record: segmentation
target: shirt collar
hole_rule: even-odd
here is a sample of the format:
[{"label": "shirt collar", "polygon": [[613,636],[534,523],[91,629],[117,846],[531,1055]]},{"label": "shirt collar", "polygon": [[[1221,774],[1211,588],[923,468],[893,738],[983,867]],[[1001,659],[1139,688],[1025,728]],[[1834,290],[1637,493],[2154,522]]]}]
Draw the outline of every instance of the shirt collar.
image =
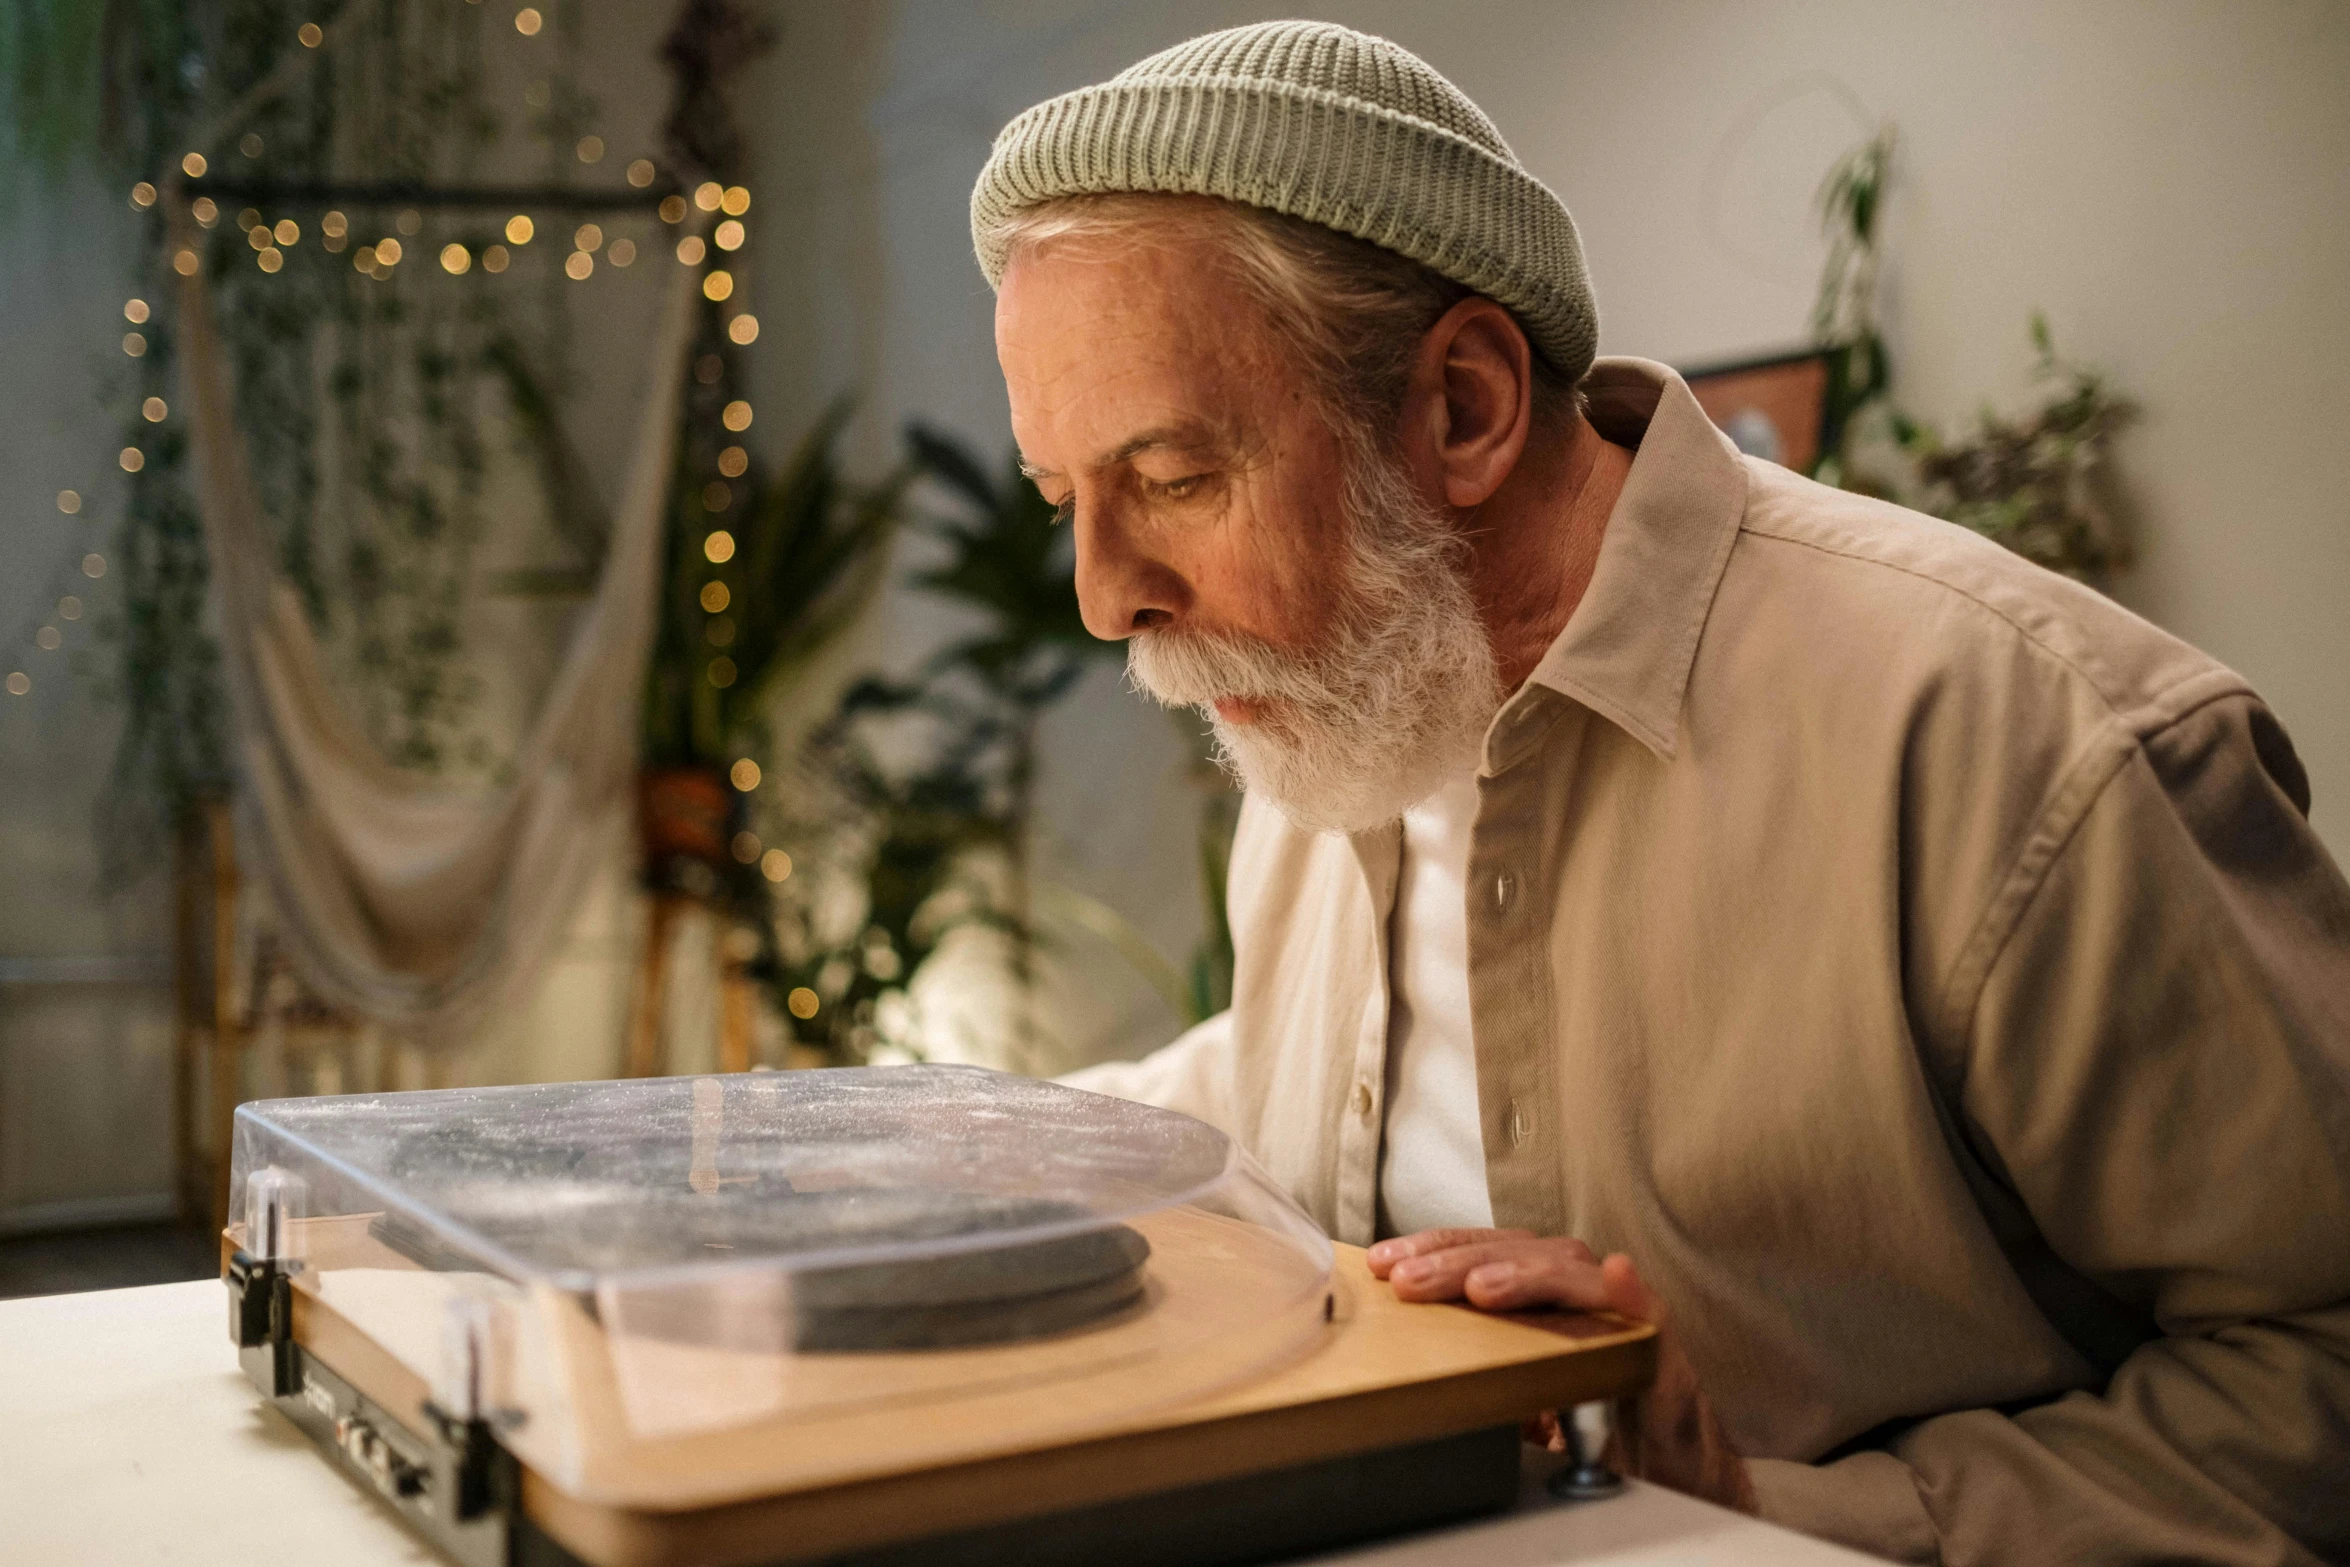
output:
[{"label": "shirt collar", "polygon": [[1593,428],[1610,441],[1636,449],[1635,459],[1606,526],[1594,574],[1579,605],[1529,677],[1518,708],[1539,685],[1579,702],[1623,728],[1663,759],[1676,755],[1680,708],[1698,643],[1744,512],[1748,480],[1736,450],[1710,421],[1681,377],[1662,364],[1634,358],[1599,359],[1582,384]]}]

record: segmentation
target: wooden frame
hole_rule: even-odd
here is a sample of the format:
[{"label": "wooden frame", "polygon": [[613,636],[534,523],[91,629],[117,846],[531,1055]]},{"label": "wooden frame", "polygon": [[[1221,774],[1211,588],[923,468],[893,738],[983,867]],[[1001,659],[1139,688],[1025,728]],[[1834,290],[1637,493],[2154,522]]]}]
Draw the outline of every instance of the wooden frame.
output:
[{"label": "wooden frame", "polygon": [[1807,349],[1698,367],[1680,372],[1706,414],[1747,454],[1763,457],[1801,473],[1811,473],[1822,453],[1833,350]]}]

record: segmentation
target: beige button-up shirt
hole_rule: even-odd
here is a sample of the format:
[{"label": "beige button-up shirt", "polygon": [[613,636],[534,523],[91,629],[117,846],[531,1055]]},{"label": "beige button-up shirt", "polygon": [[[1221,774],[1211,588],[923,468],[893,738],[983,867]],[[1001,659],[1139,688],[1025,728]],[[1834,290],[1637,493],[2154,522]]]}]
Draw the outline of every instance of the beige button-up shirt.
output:
[{"label": "beige button-up shirt", "polygon": [[[1496,1221],[1630,1253],[1663,1297],[1772,1518],[1889,1556],[1956,1563],[2350,1560],[2350,890],[2306,824],[2306,780],[2282,729],[2240,677],[2107,601],[1957,528],[1740,458],[1662,367],[1614,359],[1587,381],[1597,428],[1637,452],[1585,600],[1486,736],[1467,903],[1478,1110]],[[1228,892],[1239,963],[1229,1027],[1079,1081],[1188,1110],[1233,1131],[1338,1239],[1375,1238],[1397,832],[1315,836],[1254,803],[1244,812]]]}]

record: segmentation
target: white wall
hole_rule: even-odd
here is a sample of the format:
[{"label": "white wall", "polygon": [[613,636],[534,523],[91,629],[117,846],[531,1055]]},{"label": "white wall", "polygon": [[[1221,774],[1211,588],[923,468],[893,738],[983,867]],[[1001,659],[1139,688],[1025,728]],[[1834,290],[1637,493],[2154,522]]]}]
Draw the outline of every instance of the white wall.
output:
[{"label": "white wall", "polygon": [[[1694,363],[1801,341],[1821,253],[1810,203],[1825,168],[1881,115],[1901,129],[1899,182],[1888,211],[1888,322],[1904,404],[1953,433],[1986,401],[2013,409],[2028,390],[2027,314],[2044,308],[2068,354],[2104,368],[2146,411],[2115,452],[2138,529],[2139,564],[2118,586],[2124,600],[2251,676],[2293,730],[2317,790],[2316,822],[2340,854],[2350,843],[2350,417],[2350,8],[2329,4],[1984,3],[1961,7],[1826,0],[1810,4],[1339,0],[1311,13],[1391,36],[1422,53],[1475,97],[1579,219],[1601,302],[1603,350]],[[852,158],[798,165],[831,222],[871,223],[877,240],[845,245],[857,267],[808,296],[857,351],[827,364],[870,380],[876,429],[916,412],[1000,443],[1007,431],[990,338],[991,299],[970,258],[965,202],[993,134],[1014,112],[1199,31],[1296,9],[1201,0],[1131,5],[1090,0],[901,0],[894,5],[789,7],[785,40],[808,75],[869,84],[860,128],[843,129],[837,91],[802,110],[779,95],[762,105],[762,149],[803,146],[813,127]],[[1058,873],[1121,906],[1177,951],[1197,918],[1186,858],[1190,806],[1167,721],[1101,679],[1067,707],[1049,776]],[[1139,1050],[1172,1032],[1173,1019],[1123,991],[1069,1016],[1076,1049]],[[895,606],[877,645],[902,657],[936,631],[920,606]]]}]

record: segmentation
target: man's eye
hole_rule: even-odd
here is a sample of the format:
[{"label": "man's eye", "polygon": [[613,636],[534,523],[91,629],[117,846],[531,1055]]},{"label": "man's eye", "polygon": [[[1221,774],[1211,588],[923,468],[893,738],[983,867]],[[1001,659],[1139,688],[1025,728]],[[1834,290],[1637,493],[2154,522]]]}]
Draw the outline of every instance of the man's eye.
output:
[{"label": "man's eye", "polygon": [[1205,475],[1191,475],[1168,481],[1152,482],[1151,487],[1158,495],[1168,499],[1181,500],[1196,494],[1205,482]]}]

